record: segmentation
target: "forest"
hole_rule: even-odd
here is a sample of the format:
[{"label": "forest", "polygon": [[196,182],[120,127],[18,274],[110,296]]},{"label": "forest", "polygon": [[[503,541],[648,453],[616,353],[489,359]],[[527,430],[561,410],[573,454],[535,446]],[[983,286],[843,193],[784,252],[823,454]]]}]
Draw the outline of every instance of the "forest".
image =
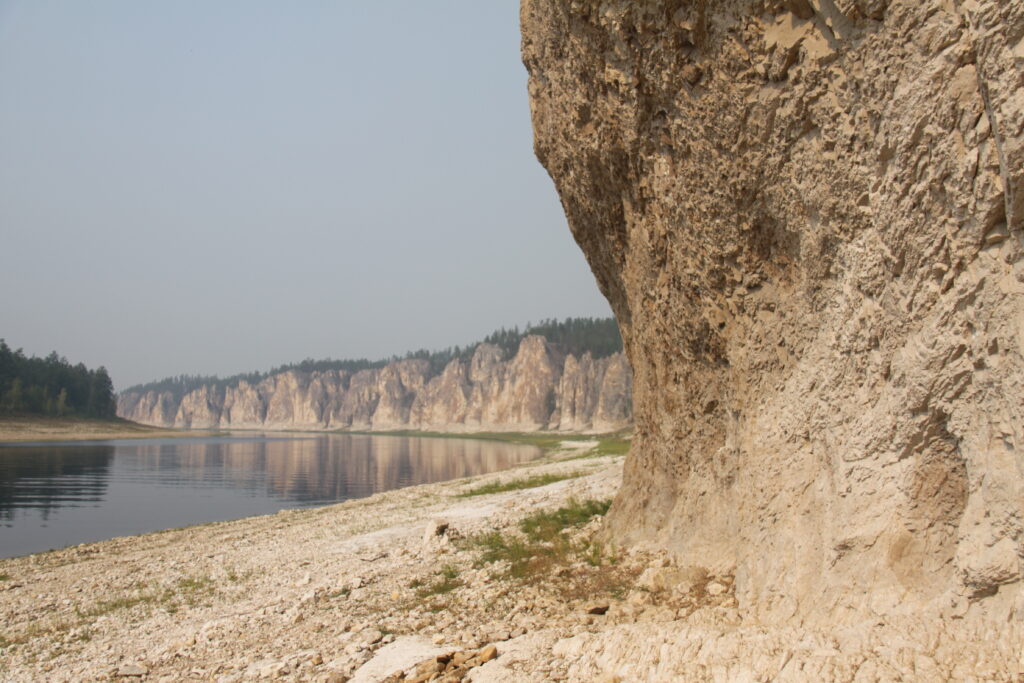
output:
[{"label": "forest", "polygon": [[615,318],[589,318],[581,317],[562,320],[546,319],[535,324],[527,323],[525,327],[501,328],[488,335],[480,342],[433,351],[422,349],[374,361],[366,360],[307,359],[297,363],[282,365],[265,372],[244,373],[223,378],[215,376],[181,375],[127,388],[124,393],[153,391],[170,393],[177,399],[204,385],[220,389],[236,385],[242,380],[252,384],[270,376],[292,370],[304,372],[343,370],[350,372],[383,367],[391,362],[407,359],[424,359],[430,363],[431,374],[438,374],[454,359],[469,360],[480,343],[492,344],[501,348],[507,357],[515,353],[521,341],[528,335],[542,335],[553,348],[564,354],[572,354],[578,357],[589,352],[594,358],[602,358],[622,350],[623,344]]},{"label": "forest", "polygon": [[65,417],[115,418],[116,404],[111,378],[103,366],[91,371],[82,362],[74,366],[54,351],[45,358],[27,357],[21,349],[13,350],[0,338],[0,415],[39,415]]}]

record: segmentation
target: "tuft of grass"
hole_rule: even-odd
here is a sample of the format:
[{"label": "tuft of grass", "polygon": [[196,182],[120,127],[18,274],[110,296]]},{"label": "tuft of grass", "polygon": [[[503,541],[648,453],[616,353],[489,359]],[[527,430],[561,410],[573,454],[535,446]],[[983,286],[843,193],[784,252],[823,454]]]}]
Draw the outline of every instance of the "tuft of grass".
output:
[{"label": "tuft of grass", "polygon": [[12,579],[12,576],[6,573],[0,573],[0,581],[8,581]]},{"label": "tuft of grass", "polygon": [[[215,592],[213,580],[207,577],[186,577],[178,580],[173,587],[166,587],[161,590],[143,591],[133,595],[127,595],[108,600],[103,600],[86,609],[76,608],[77,617],[84,620],[94,619],[112,612],[131,609],[140,605],[162,604],[171,613],[176,613],[182,600],[191,607],[198,604],[200,598],[210,595]],[[139,585],[144,589],[144,583]]]},{"label": "tuft of grass", "polygon": [[510,565],[508,575],[514,578],[525,578],[532,573],[532,562],[538,555],[538,549],[519,536],[507,536],[496,530],[477,537],[471,542],[482,550],[481,562],[490,564],[506,560]]},{"label": "tuft of grass", "polygon": [[536,512],[520,522],[521,535],[504,534],[494,530],[471,539],[470,543],[481,551],[481,563],[507,562],[509,566],[507,573],[511,578],[526,579],[547,573],[553,565],[566,564],[571,560],[579,558],[600,563],[603,551],[587,541],[575,542],[569,538],[568,530],[585,523],[595,516],[605,515],[612,502],[591,500],[581,501],[570,499],[565,506],[554,510]]},{"label": "tuft of grass", "polygon": [[458,494],[458,497],[463,498],[478,496],[510,491],[529,489],[543,486],[553,483],[579,477],[586,473],[578,471],[560,475],[556,474],[549,474],[537,475],[526,478],[513,480],[505,482],[494,482],[475,487]]},{"label": "tuft of grass", "polygon": [[453,565],[445,565],[438,574],[435,581],[420,588],[417,592],[418,598],[424,598],[446,594],[461,586],[464,583],[458,578],[459,574],[458,569]]},{"label": "tuft of grass", "polygon": [[579,501],[571,498],[566,505],[553,511],[541,511],[528,516],[520,522],[520,528],[532,542],[550,542],[562,535],[564,530],[568,527],[581,525],[595,516],[602,516],[606,514],[611,504],[610,500],[599,501],[593,500]]},{"label": "tuft of grass", "polygon": [[155,594],[147,593],[131,596],[123,596],[111,600],[99,601],[92,606],[86,609],[76,609],[77,617],[84,619],[93,619],[110,613],[116,611],[130,609],[139,605],[144,605],[153,603],[159,601],[159,596]]}]

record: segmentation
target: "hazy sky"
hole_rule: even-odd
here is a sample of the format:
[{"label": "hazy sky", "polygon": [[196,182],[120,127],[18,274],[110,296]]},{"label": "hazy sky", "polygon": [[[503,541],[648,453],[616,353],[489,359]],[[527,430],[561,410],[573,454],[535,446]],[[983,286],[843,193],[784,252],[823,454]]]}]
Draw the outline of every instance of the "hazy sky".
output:
[{"label": "hazy sky", "polygon": [[519,60],[518,0],[297,1],[211,0],[0,0],[0,338],[39,356],[55,349],[74,362],[108,366],[117,387],[179,373],[231,374],[314,357],[381,357],[419,347],[436,348],[473,341],[497,327],[552,317],[610,314],[566,225],[552,184],[533,155],[525,72]]}]

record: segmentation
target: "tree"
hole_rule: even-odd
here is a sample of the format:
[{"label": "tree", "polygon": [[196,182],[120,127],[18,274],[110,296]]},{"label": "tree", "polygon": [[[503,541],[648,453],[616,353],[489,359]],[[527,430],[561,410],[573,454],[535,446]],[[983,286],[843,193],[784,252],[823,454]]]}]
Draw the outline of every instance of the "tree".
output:
[{"label": "tree", "polygon": [[114,398],[112,382],[105,368],[101,366],[92,374],[86,411],[90,416],[103,418],[114,417],[116,412],[116,404]]},{"label": "tree", "polygon": [[8,412],[13,413],[20,412],[23,408],[24,401],[23,396],[22,382],[21,378],[15,378],[11,384],[11,386],[5,396],[5,402]]},{"label": "tree", "polygon": [[56,413],[58,417],[63,417],[67,413],[68,405],[68,393],[66,389],[62,387],[58,396],[56,406]]}]

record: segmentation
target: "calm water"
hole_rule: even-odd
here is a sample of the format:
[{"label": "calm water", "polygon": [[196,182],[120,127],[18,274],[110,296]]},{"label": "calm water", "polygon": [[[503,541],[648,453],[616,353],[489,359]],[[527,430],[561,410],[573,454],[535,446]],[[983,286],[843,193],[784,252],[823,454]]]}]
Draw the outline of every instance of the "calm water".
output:
[{"label": "calm water", "polygon": [[281,509],[323,505],[410,485],[442,481],[500,470],[537,457],[541,451],[533,447],[495,442],[436,438],[352,435],[319,435],[308,438],[243,438],[171,439],[0,446],[0,557],[10,557],[91,541],[193,524],[276,512]]}]

